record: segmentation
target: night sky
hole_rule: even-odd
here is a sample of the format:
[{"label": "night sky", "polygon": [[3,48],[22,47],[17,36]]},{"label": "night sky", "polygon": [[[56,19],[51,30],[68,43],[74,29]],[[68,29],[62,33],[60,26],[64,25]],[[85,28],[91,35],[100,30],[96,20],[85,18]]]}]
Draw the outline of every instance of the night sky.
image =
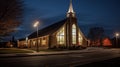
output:
[{"label": "night sky", "polygon": [[[115,32],[119,32],[120,30],[120,0],[73,0],[73,7],[77,17],[79,26],[83,33],[87,36],[88,32],[89,32],[89,28],[94,27],[103,27],[105,30],[106,35],[110,35],[108,36],[113,37]],[[33,32],[37,30],[33,27],[33,23],[37,20],[40,20],[40,24],[39,29],[43,28],[56,22],[64,19],[65,17],[66,19],[66,12],[68,11],[69,5],[70,0],[24,0],[25,11],[24,14],[23,22],[19,28],[17,28],[18,31],[14,33],[14,35],[16,38],[20,38],[25,37],[32,33]]]}]

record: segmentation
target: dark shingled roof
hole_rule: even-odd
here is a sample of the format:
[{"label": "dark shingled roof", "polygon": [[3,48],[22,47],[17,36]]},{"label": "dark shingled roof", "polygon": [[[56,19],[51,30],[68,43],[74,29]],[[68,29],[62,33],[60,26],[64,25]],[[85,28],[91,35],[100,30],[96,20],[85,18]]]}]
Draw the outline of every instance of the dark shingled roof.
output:
[{"label": "dark shingled roof", "polygon": [[[39,37],[51,34],[58,30],[63,24],[64,26],[64,22],[65,23],[67,19],[65,19],[63,20],[58,22],[51,25],[40,30],[39,29],[38,36]],[[38,31],[34,32],[28,36],[29,39],[34,38],[38,37],[37,36],[37,34],[36,36],[37,32]]]},{"label": "dark shingled roof", "polygon": [[19,41],[23,41],[27,39],[26,38],[23,38],[19,39]]}]

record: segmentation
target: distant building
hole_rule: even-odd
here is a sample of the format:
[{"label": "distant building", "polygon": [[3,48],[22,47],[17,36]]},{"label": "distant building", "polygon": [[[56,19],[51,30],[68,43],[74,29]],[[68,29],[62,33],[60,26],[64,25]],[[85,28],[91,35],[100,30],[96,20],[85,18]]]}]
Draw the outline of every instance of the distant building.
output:
[{"label": "distant building", "polygon": [[112,41],[109,37],[105,37],[101,39],[97,39],[92,41],[88,40],[88,46],[97,47],[112,47],[113,45],[112,46]]},{"label": "distant building", "polygon": [[13,35],[11,39],[12,40],[6,41],[4,41],[0,42],[0,48],[10,48],[17,47],[17,39],[16,41]]},{"label": "distant building", "polygon": [[[60,21],[45,28],[38,31],[38,42],[39,47],[53,48],[54,47],[64,46],[68,47],[73,46],[79,46],[84,45],[82,46],[87,46],[87,40],[84,35],[81,31],[77,23],[77,20],[74,10],[73,11],[72,0],[70,3],[69,9],[67,13],[67,17],[63,20]],[[37,37],[36,39],[37,35],[36,34],[37,32],[35,32],[31,34],[28,36],[29,37],[24,39],[18,40],[18,47],[25,47],[29,48],[36,47],[37,43]]]}]

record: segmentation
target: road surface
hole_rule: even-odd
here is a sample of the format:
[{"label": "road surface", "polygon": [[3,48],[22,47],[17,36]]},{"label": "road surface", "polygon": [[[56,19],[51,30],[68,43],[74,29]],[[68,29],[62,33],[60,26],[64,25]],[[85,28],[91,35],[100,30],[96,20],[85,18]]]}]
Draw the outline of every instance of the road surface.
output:
[{"label": "road surface", "polygon": [[4,58],[0,58],[0,67],[73,67],[81,65],[86,64],[93,62],[95,62],[109,59],[117,57],[120,57],[120,49],[114,49],[116,48],[112,49],[114,48],[110,49],[96,48],[88,48],[90,49],[86,49],[85,48],[86,52],[74,53],[71,52],[70,54],[56,55],[51,55],[41,56],[37,56],[21,57],[12,57],[8,58],[10,57]]}]

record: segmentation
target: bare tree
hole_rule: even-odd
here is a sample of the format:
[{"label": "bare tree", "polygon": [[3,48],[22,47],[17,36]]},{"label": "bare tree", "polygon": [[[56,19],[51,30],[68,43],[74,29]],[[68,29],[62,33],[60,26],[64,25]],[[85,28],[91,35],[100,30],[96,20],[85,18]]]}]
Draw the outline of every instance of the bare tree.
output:
[{"label": "bare tree", "polygon": [[0,0],[0,38],[8,35],[12,32],[14,32],[16,27],[18,27],[21,23],[22,18],[23,14],[23,1],[19,0]]},{"label": "bare tree", "polygon": [[91,46],[101,46],[102,44],[102,39],[103,39],[105,35],[104,34],[104,29],[101,27],[92,27],[94,28],[90,28],[88,35],[88,39],[90,40],[91,44]]}]

